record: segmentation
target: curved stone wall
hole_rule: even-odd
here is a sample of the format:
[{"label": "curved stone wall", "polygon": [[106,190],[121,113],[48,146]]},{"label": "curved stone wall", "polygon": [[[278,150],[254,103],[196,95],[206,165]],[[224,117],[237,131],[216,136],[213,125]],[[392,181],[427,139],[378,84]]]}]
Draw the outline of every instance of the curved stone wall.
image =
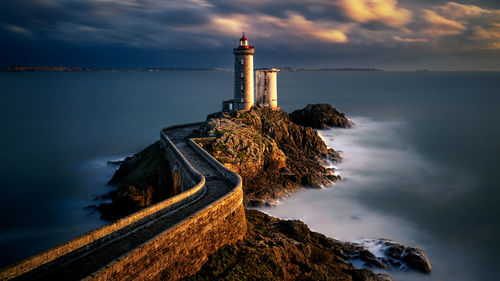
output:
[{"label": "curved stone wall", "polygon": [[181,181],[182,191],[188,190],[199,182],[200,178],[199,177],[203,178],[203,176],[197,171],[191,165],[177,148],[162,130],[160,136],[161,143],[166,152],[165,156],[171,167],[180,171],[181,177]]},{"label": "curved stone wall", "polygon": [[243,193],[241,187],[237,187],[233,192],[201,210],[187,219],[179,223],[140,246],[133,251],[126,254],[84,280],[177,280],[196,273],[206,261],[209,255],[213,253],[221,246],[233,243],[243,238],[246,232],[246,221],[242,199]]},{"label": "curved stone wall", "polygon": [[[178,222],[158,235],[126,254],[118,258],[85,279],[90,280],[100,280],[121,279],[128,280],[161,279],[176,280],[194,273],[198,271],[211,253],[215,252],[219,247],[239,240],[246,234],[246,221],[243,204],[243,195],[241,177],[223,166],[213,158],[193,141],[189,139],[189,144],[199,153],[225,177],[235,185],[232,191],[185,219]],[[56,262],[61,263],[83,253],[96,244],[105,242],[131,231],[136,227],[165,214],[186,205],[203,197],[207,189],[205,179],[187,160],[162,130],[161,135],[161,141],[166,151],[166,158],[176,164],[181,173],[183,192],[175,196],[107,225],[15,264],[0,271],[0,280],[12,279],[36,268],[43,268],[51,266]]]}]

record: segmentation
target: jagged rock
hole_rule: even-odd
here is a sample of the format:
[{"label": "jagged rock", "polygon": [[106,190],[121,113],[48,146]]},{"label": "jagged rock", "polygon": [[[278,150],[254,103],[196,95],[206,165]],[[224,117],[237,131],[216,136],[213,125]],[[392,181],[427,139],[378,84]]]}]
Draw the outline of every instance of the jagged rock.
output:
[{"label": "jagged rock", "polygon": [[[356,249],[355,254],[351,256],[351,260],[358,258],[365,261],[366,265],[374,267],[385,268],[390,267],[401,270],[410,269],[422,272],[423,273],[430,273],[432,269],[430,261],[423,252],[422,250],[411,246],[404,245],[385,239],[366,239],[361,241],[360,247]],[[368,244],[379,249],[378,251],[384,253],[385,257],[376,257],[363,247]]]},{"label": "jagged rock", "polygon": [[373,255],[370,251],[363,249],[364,250],[360,250],[360,259],[365,262],[366,265],[371,266],[382,268],[386,268],[387,266],[386,264]]},{"label": "jagged rock", "polygon": [[423,251],[414,247],[398,244],[391,241],[385,241],[386,247],[385,254],[390,257],[396,260],[400,260],[404,262],[409,268],[425,273],[430,273],[432,269],[431,264],[429,260],[423,252]]},{"label": "jagged rock", "polygon": [[307,225],[302,222],[298,220],[286,220],[282,221],[281,221],[277,224],[276,225],[279,230],[286,235],[289,236],[298,241],[305,241],[310,238],[310,231]]},{"label": "jagged rock", "polygon": [[344,114],[339,112],[329,104],[310,104],[301,110],[297,110],[291,113],[290,116],[291,121],[295,123],[303,126],[310,127],[318,129],[323,129],[329,127],[333,127],[348,128],[352,126],[352,124],[350,120],[346,118]]},{"label": "jagged rock", "polygon": [[391,281],[390,276],[386,274],[377,274],[367,269],[358,269],[348,262],[344,253],[353,251],[354,245],[329,238],[319,233],[313,232],[303,223],[297,220],[283,220],[272,217],[255,210],[246,210],[246,214],[248,229],[246,237],[241,241],[235,244],[222,247],[215,254],[211,255],[200,271],[186,280],[318,280],[361,281]]},{"label": "jagged rock", "polygon": [[[200,145],[226,166],[243,177],[244,201],[246,206],[276,205],[279,199],[304,186],[313,187],[320,187],[340,179],[333,170],[324,167],[326,163],[336,162],[341,159],[339,153],[327,147],[315,130],[292,123],[288,114],[280,110],[274,110],[253,108],[246,112],[220,112],[208,115],[206,123],[193,133],[193,137],[209,137],[209,141],[203,141]],[[112,199],[112,203],[101,203],[98,208],[105,219],[113,220],[138,210],[173,195],[168,162],[164,160],[162,149],[158,142],[140,152],[122,161],[118,169],[109,181],[109,185],[117,185],[117,190],[109,193],[107,197]]]},{"label": "jagged rock", "polygon": [[229,168],[247,179],[252,179],[258,176],[263,169],[280,169],[286,166],[287,157],[278,147],[275,141],[269,137],[261,134],[254,128],[241,123],[238,123],[226,118],[213,118],[208,121],[203,130],[204,134],[208,136],[215,136],[216,138],[209,146],[204,143],[204,148],[208,149],[215,158]]},{"label": "jagged rock", "polygon": [[304,186],[313,187],[320,187],[340,179],[333,171],[324,167],[324,162],[335,162],[341,159],[339,154],[332,149],[328,149],[326,145],[314,129],[301,126],[291,122],[288,114],[280,110],[259,109],[255,107],[245,112],[221,112],[208,115],[206,124],[200,130],[201,136],[212,137],[212,141],[204,141],[201,145],[218,160],[230,169],[241,175],[243,179],[244,199],[246,206],[268,205],[270,201],[279,199]]},{"label": "jagged rock", "polygon": [[139,210],[148,207],[173,195],[172,182],[170,171],[170,165],[165,158],[165,152],[158,141],[138,153],[123,160],[119,167],[110,180],[108,184],[117,186],[117,189],[101,197],[112,199],[111,203],[100,203],[97,208],[101,213],[102,218],[108,220],[115,220]]},{"label": "jagged rock", "polygon": [[387,280],[391,281],[393,279],[386,279],[391,277],[384,274],[377,274],[367,269],[358,269],[360,270],[351,271],[353,281],[383,281]]}]

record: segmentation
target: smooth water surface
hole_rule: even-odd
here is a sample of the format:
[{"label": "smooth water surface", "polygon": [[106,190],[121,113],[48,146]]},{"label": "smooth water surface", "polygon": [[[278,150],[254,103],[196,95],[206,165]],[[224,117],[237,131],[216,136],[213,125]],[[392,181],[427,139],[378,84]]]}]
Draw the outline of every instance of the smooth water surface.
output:
[{"label": "smooth water surface", "polygon": [[[330,103],[353,119],[357,126],[348,130],[327,130],[319,132],[330,146],[343,151],[345,161],[337,166],[344,180],[329,188],[300,192],[283,201],[280,206],[263,210],[277,216],[302,219],[313,229],[334,237],[347,240],[384,237],[420,246],[429,254],[435,270],[424,280],[494,280],[500,265],[496,256],[500,248],[497,238],[500,234],[500,208],[497,203],[500,193],[497,175],[500,170],[500,127],[497,123],[500,118],[500,72],[436,72],[422,73],[400,72],[367,73],[319,72],[279,72],[278,77],[278,103],[283,110],[290,111],[303,107],[309,103]],[[116,167],[107,165],[105,161],[119,159],[138,151],[158,139],[160,127],[203,120],[207,113],[219,110],[222,99],[232,98],[232,72],[72,72],[66,73],[0,73],[1,179],[0,216],[0,265],[5,265],[38,252],[104,224],[97,214],[84,210],[85,206],[97,203],[92,199],[110,189],[105,184]],[[401,280],[420,279],[421,275],[395,276]]]}]

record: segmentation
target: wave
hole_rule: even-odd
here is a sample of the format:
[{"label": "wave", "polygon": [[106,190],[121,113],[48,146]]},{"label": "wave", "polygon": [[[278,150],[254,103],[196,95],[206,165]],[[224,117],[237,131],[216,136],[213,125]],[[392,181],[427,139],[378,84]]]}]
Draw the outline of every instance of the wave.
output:
[{"label": "wave", "polygon": [[[413,177],[416,170],[433,170],[432,166],[414,150],[406,144],[400,133],[407,125],[403,122],[383,122],[361,117],[351,119],[356,124],[354,128],[348,129],[325,129],[318,132],[328,146],[342,153],[343,161],[339,163],[331,163],[327,167],[334,168],[336,173],[342,175],[342,181],[338,182],[323,189],[310,190],[294,193],[274,207],[261,207],[260,210],[274,216],[289,219],[299,219],[305,222],[313,230],[337,239],[361,244],[373,253],[376,257],[384,258],[383,249],[374,241],[402,241],[413,244],[424,236],[417,227],[402,217],[370,207],[363,199],[364,194],[376,192],[390,184]],[[362,263],[354,262],[356,266],[365,267]]]}]

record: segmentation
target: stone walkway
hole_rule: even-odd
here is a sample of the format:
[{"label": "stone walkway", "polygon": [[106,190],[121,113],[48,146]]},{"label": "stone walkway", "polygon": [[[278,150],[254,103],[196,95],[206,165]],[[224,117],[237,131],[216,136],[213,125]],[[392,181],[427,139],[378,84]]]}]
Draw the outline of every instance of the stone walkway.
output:
[{"label": "stone walkway", "polygon": [[120,256],[128,252],[162,232],[178,222],[186,218],[227,194],[234,188],[234,184],[224,178],[195,150],[190,146],[184,138],[192,132],[196,127],[188,127],[166,131],[167,135],[196,170],[203,174],[206,180],[207,191],[202,198],[186,206],[181,206],[174,210],[168,212],[160,217],[153,215],[142,220],[142,224],[132,229],[127,230],[117,238],[111,239],[105,237],[96,242],[90,249],[86,250],[81,249],[78,254],[70,253],[40,268],[35,269],[12,280],[79,280],[93,273]]}]

